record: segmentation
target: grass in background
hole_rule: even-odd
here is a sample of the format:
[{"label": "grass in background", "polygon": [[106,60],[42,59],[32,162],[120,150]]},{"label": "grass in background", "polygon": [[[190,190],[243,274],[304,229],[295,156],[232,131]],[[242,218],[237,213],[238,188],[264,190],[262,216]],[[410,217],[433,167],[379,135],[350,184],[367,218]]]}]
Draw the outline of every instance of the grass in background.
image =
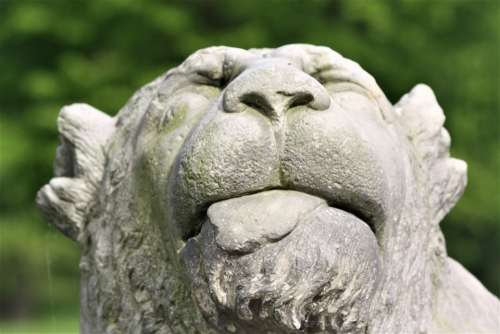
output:
[{"label": "grass in background", "polygon": [[79,316],[77,311],[71,314],[65,314],[51,315],[34,319],[22,319],[16,320],[0,321],[0,334],[75,334],[79,333]]}]

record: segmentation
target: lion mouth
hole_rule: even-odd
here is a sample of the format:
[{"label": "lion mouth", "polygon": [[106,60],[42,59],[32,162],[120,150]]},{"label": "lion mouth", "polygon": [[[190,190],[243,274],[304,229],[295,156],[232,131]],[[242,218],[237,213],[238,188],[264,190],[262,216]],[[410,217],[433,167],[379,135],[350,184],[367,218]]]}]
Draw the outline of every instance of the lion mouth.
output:
[{"label": "lion mouth", "polygon": [[357,214],[348,209],[331,206],[326,199],[303,192],[292,190],[272,189],[222,200],[210,204],[203,214],[204,220],[200,225],[200,230],[202,225],[208,223],[212,225],[216,232],[216,244],[226,252],[243,254],[253,252],[267,244],[277,242],[292,232],[298,224],[305,221],[318,210],[329,209],[350,217],[361,224],[367,224],[373,232],[372,226]]},{"label": "lion mouth", "polygon": [[[209,314],[217,307],[224,322],[234,323],[240,333],[254,333],[257,318],[259,327],[275,333],[293,333],[307,329],[314,332],[337,329],[338,324],[348,323],[347,319],[353,304],[362,305],[372,294],[380,268],[380,254],[376,237],[364,221],[349,212],[330,206],[325,199],[299,191],[274,189],[218,201],[209,206],[198,234],[190,238],[182,249],[181,254],[186,270],[192,281],[195,296],[201,308]],[[358,291],[353,297],[346,292],[353,290]]]}]

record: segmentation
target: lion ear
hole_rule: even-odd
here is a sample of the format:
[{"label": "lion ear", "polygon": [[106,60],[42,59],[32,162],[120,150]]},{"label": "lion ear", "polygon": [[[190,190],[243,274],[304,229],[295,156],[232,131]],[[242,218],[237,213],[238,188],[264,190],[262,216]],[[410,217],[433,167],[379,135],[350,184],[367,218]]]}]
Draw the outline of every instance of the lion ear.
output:
[{"label": "lion ear", "polygon": [[432,89],[426,85],[418,84],[409,93],[403,96],[395,106],[395,110],[399,117],[409,139],[414,145],[418,161],[422,168],[426,169],[430,192],[430,203],[432,207],[434,220],[438,222],[451,210],[463,193],[467,182],[467,166],[464,161],[452,158],[449,156],[450,138],[448,131],[443,127],[445,119],[443,111],[437,101]]},{"label": "lion ear", "polygon": [[114,119],[87,104],[74,104],[62,108],[58,118],[58,128],[60,135],[60,144],[56,152],[54,167],[54,178],[38,192],[36,202],[46,219],[70,238],[77,240],[84,225],[87,214],[94,200],[102,178],[105,162],[105,148],[108,140],[114,131]]}]

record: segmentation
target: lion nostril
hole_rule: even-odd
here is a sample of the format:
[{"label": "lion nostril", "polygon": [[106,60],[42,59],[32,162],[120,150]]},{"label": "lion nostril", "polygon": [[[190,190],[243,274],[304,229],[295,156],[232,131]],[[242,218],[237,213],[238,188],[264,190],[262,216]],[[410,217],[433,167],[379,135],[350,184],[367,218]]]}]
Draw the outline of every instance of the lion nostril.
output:
[{"label": "lion nostril", "polygon": [[288,108],[290,109],[299,106],[307,105],[311,103],[314,99],[313,95],[311,93],[305,92],[299,92],[294,95],[290,100],[288,104]]},{"label": "lion nostril", "polygon": [[280,112],[280,108],[283,111],[299,106],[305,106],[314,101],[314,96],[309,92],[293,92],[277,91],[273,96],[260,93],[260,92],[253,91],[242,94],[239,99],[240,103],[257,110],[266,115],[270,116],[277,112]]},{"label": "lion nostril", "polygon": [[258,110],[264,113],[264,114],[268,114],[272,112],[274,109],[270,102],[269,101],[266,97],[266,96],[257,92],[250,92],[243,94],[240,98],[240,102],[250,107]]}]

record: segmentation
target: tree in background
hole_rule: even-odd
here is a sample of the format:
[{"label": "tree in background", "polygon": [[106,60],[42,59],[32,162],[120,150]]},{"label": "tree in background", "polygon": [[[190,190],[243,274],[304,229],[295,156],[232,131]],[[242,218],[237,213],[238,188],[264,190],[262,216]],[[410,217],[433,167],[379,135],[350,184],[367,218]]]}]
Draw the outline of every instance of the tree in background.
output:
[{"label": "tree in background", "polygon": [[86,102],[113,115],[139,87],[182,61],[195,50],[212,45],[226,45],[244,48],[273,47],[296,42],[325,45],[358,62],[374,76],[391,101],[395,102],[416,83],[424,82],[433,88],[447,116],[447,126],[453,138],[452,155],[469,163],[469,185],[463,198],[442,225],[448,244],[449,254],[465,265],[494,293],[499,294],[500,262],[498,256],[500,233],[498,185],[500,165],[498,115],[499,109],[500,7],[496,1],[481,0],[293,1],[195,1],[143,2],[123,0],[26,1],[0,0],[0,273],[0,316],[22,315],[47,310],[77,309],[78,300],[78,248],[55,233],[41,221],[34,207],[34,194],[52,175],[51,165],[57,144],[56,117],[61,106],[75,102]]}]

